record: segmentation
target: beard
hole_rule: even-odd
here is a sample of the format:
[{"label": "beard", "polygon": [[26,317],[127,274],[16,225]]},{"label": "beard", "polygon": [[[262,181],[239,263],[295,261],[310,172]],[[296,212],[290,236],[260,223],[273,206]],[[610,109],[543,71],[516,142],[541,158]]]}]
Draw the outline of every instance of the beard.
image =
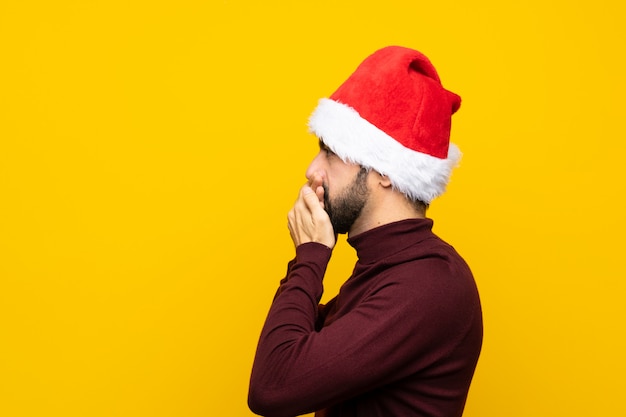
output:
[{"label": "beard", "polygon": [[328,188],[326,184],[323,185],[324,191],[324,207],[329,217],[335,233],[340,234],[348,233],[351,228],[360,215],[369,197],[369,190],[367,186],[367,179],[368,169],[361,168],[354,181],[337,196],[331,200],[329,196]]}]

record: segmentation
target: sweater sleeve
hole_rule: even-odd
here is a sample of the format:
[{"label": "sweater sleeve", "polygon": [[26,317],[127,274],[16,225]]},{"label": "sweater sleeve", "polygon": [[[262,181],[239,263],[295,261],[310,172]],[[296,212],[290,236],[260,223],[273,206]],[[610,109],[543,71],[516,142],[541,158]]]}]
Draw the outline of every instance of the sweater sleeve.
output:
[{"label": "sweater sleeve", "polygon": [[284,392],[281,386],[289,383],[290,373],[289,368],[297,361],[302,340],[314,332],[318,314],[318,305],[323,292],[322,282],[332,251],[326,246],[315,243],[307,243],[296,247],[296,258],[288,264],[287,276],[282,279],[265,322],[258,344],[251,375],[248,403],[252,411],[268,416],[290,416],[302,413],[288,411],[299,407],[298,392]]}]

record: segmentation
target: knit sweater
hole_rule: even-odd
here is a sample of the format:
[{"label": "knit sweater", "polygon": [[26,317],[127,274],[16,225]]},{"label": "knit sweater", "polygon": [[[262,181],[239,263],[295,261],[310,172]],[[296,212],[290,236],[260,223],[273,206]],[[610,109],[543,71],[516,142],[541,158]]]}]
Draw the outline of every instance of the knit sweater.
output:
[{"label": "knit sweater", "polygon": [[332,251],[321,244],[309,243],[297,246],[295,259],[289,262],[287,276],[281,281],[261,334],[250,380],[249,405],[254,413],[274,417],[289,417],[316,411],[316,416],[367,417],[419,416],[438,417],[461,416],[482,343],[482,317],[478,293],[470,269],[456,251],[433,233],[431,219],[409,219],[374,228],[347,240],[356,250],[358,259],[351,277],[343,284],[338,295],[325,305],[319,305],[323,290],[322,282]]}]

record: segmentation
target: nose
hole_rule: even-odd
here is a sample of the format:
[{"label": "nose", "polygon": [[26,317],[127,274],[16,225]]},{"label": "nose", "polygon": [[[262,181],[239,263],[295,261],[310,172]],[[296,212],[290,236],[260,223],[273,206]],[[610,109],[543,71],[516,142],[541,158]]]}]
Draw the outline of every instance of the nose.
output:
[{"label": "nose", "polygon": [[323,171],[322,161],[323,153],[324,152],[320,151],[311,162],[307,169],[305,174],[306,178],[310,181],[315,173],[322,173]]}]

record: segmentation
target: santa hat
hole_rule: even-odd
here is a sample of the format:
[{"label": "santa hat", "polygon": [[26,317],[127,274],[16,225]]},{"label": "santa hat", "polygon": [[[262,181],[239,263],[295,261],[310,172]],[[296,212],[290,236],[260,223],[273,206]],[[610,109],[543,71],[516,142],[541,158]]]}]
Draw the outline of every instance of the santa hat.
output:
[{"label": "santa hat", "polygon": [[456,166],[461,155],[457,147],[449,142],[451,122],[451,115],[459,109],[461,100],[459,96],[443,88],[436,70],[427,57],[415,50],[396,46],[390,46],[377,51],[364,60],[351,76],[328,98],[321,99],[309,120],[309,129],[344,161],[358,164],[376,171],[388,177],[395,188],[412,200],[418,200],[427,204],[444,192],[452,170]]}]

